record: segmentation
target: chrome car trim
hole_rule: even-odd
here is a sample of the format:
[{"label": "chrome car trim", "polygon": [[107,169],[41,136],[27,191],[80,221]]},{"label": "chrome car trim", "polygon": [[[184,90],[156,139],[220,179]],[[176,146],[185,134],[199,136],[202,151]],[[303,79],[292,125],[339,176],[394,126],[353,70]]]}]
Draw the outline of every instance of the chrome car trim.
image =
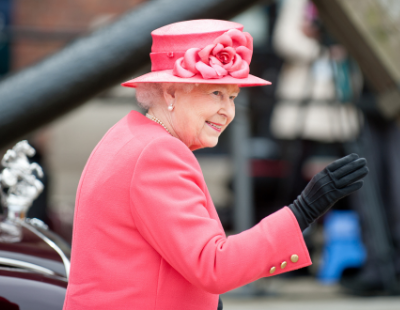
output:
[{"label": "chrome car trim", "polygon": [[49,269],[30,263],[14,259],[12,259],[0,257],[0,265],[3,265],[17,267],[31,270],[51,275],[56,275],[54,274],[56,273]]},{"label": "chrome car trim", "polygon": [[66,276],[67,280],[69,278],[70,266],[70,261],[66,256],[62,250],[51,240],[35,228],[24,221],[21,220],[20,222],[22,226],[23,226],[28,229],[42,239],[59,254],[64,264],[66,273]]},{"label": "chrome car trim", "polygon": [[47,224],[46,224],[41,220],[37,218],[25,218],[25,221],[31,225],[32,226],[40,228],[44,230],[48,230],[49,228]]}]

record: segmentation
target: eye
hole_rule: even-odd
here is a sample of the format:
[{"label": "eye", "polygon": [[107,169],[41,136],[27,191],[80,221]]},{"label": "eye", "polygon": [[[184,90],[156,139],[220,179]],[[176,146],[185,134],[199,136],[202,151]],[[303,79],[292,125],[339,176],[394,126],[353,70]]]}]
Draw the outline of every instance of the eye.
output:
[{"label": "eye", "polygon": [[213,94],[217,96],[220,96],[221,94],[221,92],[219,91],[214,91]]},{"label": "eye", "polygon": [[230,96],[230,100],[232,100],[236,99],[236,96]]}]

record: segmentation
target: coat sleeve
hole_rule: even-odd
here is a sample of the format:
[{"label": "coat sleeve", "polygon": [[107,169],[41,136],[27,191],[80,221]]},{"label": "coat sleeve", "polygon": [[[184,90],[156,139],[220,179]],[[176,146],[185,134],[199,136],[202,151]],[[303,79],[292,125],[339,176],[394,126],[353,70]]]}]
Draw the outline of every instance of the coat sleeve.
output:
[{"label": "coat sleeve", "polygon": [[[255,226],[241,233],[227,237],[218,222],[209,215],[206,205],[205,185],[199,164],[193,154],[180,140],[163,137],[153,141],[145,147],[138,159],[132,178],[130,194],[131,198],[131,209],[137,228],[145,240],[175,269],[192,284],[214,294],[220,294],[264,277],[278,274],[310,265],[311,261],[301,232],[293,213],[286,207],[262,220]],[[275,272],[269,273],[274,266]]]}]

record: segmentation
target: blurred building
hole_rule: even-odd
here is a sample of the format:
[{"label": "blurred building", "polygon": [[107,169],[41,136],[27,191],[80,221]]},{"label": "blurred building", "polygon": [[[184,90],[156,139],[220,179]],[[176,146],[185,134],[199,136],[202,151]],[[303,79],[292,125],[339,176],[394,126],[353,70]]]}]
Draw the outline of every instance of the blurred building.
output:
[{"label": "blurred building", "polygon": [[8,72],[10,68],[10,36],[7,30],[10,24],[11,16],[11,0],[2,0],[0,3],[0,78]]},{"label": "blurred building", "polygon": [[[21,70],[42,60],[63,48],[76,39],[110,23],[145,0],[85,1],[74,0],[68,1],[46,0],[0,0],[0,76]],[[49,125],[40,129],[30,137],[30,141],[44,157],[42,163],[47,169],[49,176],[47,199],[40,199],[42,208],[45,202],[50,217],[53,222],[55,230],[66,238],[70,239],[76,189],[84,166],[91,151],[107,130],[116,122],[130,111],[136,107],[134,103],[134,92],[120,88],[116,91],[107,91],[78,109]],[[44,213],[41,211],[34,211],[35,215]]]},{"label": "blurred building", "polygon": [[37,62],[62,48],[70,42],[80,36],[97,28],[106,25],[123,14],[146,0],[116,0],[112,1],[102,0],[87,0],[83,1],[77,0],[64,1],[50,0],[1,0],[0,3],[9,3],[11,10],[11,34],[12,38],[11,53],[11,67],[13,71],[21,69]]}]

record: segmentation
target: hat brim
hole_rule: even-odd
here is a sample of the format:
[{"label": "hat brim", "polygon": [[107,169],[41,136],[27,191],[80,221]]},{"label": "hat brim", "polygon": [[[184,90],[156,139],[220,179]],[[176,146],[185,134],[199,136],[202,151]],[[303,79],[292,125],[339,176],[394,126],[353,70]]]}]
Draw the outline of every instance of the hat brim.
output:
[{"label": "hat brim", "polygon": [[235,84],[240,87],[263,86],[272,84],[270,82],[249,74],[247,78],[239,79],[228,75],[219,79],[203,79],[201,75],[196,75],[192,77],[188,78],[181,78],[176,76],[172,74],[172,70],[164,70],[162,71],[157,71],[148,73],[133,79],[125,82],[121,84],[122,86],[135,88],[139,83],[160,83],[164,82],[169,83],[179,83],[220,84]]}]

